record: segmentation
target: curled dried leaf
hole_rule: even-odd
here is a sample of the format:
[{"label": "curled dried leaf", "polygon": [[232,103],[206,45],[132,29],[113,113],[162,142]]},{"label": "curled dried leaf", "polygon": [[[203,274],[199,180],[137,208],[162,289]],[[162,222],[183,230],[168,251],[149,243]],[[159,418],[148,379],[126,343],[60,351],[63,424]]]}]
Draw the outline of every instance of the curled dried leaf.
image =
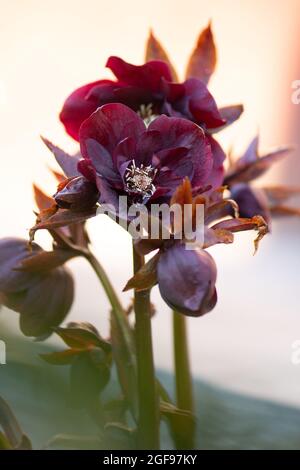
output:
[{"label": "curled dried leaf", "polygon": [[39,214],[37,219],[37,223],[31,228],[30,233],[30,240],[32,241],[34,237],[35,231],[43,229],[52,230],[57,228],[85,222],[86,220],[95,216],[97,209],[96,207],[84,211],[80,211],[74,212],[70,210],[66,209],[60,209],[55,205],[49,209]]},{"label": "curled dried leaf", "polygon": [[224,229],[218,229],[206,228],[205,230],[204,243],[203,248],[205,249],[220,243],[225,244],[229,244],[233,243],[234,239],[234,237],[232,233],[228,230]]},{"label": "curled dried leaf", "polygon": [[269,230],[266,221],[260,216],[258,215],[251,218],[242,218],[228,219],[220,222],[216,224],[212,227],[213,230],[220,229],[224,229],[232,233],[243,231],[254,230],[258,232],[258,237],[254,240],[255,250],[255,254],[257,250],[259,243],[263,237],[267,234]]},{"label": "curled dried leaf", "polygon": [[239,209],[237,203],[232,199],[224,199],[219,202],[217,202],[207,207],[205,214],[205,223],[208,224],[212,222],[230,215],[234,213],[235,218],[239,216]]}]

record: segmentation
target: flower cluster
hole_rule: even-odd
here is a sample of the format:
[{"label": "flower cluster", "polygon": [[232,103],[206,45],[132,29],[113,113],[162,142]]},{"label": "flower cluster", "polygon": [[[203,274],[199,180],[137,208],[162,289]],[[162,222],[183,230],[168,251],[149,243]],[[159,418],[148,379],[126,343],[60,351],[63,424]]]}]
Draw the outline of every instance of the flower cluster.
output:
[{"label": "flower cluster", "polygon": [[[117,211],[120,196],[126,196],[129,204],[139,204],[147,208],[159,203],[204,206],[204,243],[193,250],[186,250],[186,239],[177,240],[174,227],[169,227],[171,234],[169,240],[148,238],[134,241],[135,249],[144,255],[157,250],[156,254],[129,280],[125,289],[148,290],[157,283],[161,294],[168,305],[186,315],[199,316],[210,311],[216,304],[216,264],[206,249],[217,243],[233,243],[233,233],[244,230],[258,230],[256,244],[268,230],[272,213],[298,213],[280,203],[299,190],[284,188],[253,188],[252,181],[260,176],[276,161],[287,153],[288,148],[281,148],[261,157],[258,153],[258,138],[253,141],[243,156],[224,169],[225,153],[213,135],[238,119],[243,111],[242,105],[218,107],[207,86],[216,64],[216,51],[210,25],[201,34],[188,63],[185,81],[178,83],[176,72],[161,44],[151,33],[146,47],[146,63],[138,66],[130,64],[117,57],[110,57],[106,64],[115,76],[114,80],[102,79],[80,87],[67,98],[59,115],[68,134],[80,143],[80,151],[75,155],[70,155],[43,138],[64,173],[56,175],[60,182],[53,199],[43,194],[40,189],[34,188],[39,211],[36,223],[30,232],[32,241],[36,230],[48,229],[55,241],[55,263],[51,262],[41,272],[37,272],[38,263],[28,272],[18,264],[28,264],[37,251],[41,259],[40,247],[33,244],[29,252],[25,242],[11,239],[2,241],[0,247],[1,272],[0,289],[2,302],[21,313],[21,327],[25,334],[44,335],[64,318],[72,302],[73,286],[70,275],[61,265],[72,256],[87,256],[89,240],[85,228],[85,220],[96,215],[98,206],[110,204]],[[43,319],[36,323],[38,312],[47,296],[49,297]],[[58,262],[57,252],[66,254]],[[48,294],[40,296],[41,289]],[[192,224],[196,216],[194,210]]]},{"label": "flower cluster", "polygon": [[[99,431],[92,445],[104,449],[159,449],[160,419],[165,419],[176,449],[195,448],[195,412],[193,404],[184,316],[199,317],[213,310],[217,302],[217,266],[210,252],[212,245],[233,243],[236,232],[249,230],[256,231],[255,252],[261,239],[269,232],[273,215],[300,215],[299,209],[289,206],[286,201],[300,193],[300,189],[281,186],[259,187],[253,183],[275,163],[288,154],[289,147],[280,147],[266,154],[260,155],[258,136],[253,140],[243,155],[235,159],[225,153],[214,135],[238,120],[244,110],[241,104],[219,107],[208,89],[209,80],[216,67],[216,50],[210,25],[201,33],[188,62],[185,80],[179,83],[176,71],[159,41],[151,33],[147,42],[145,64],[132,65],[117,57],[110,57],[106,64],[116,78],[109,80],[99,80],[80,87],[67,97],[60,114],[60,119],[69,135],[77,141],[79,150],[72,156],[43,137],[43,142],[53,154],[62,171],[53,171],[58,187],[51,198],[34,184],[34,195],[37,208],[35,223],[29,233],[29,240],[7,238],[0,240],[0,304],[19,313],[22,334],[42,340],[55,332],[67,347],[40,355],[47,363],[70,368],[70,386],[69,401],[73,407],[85,409],[97,424]],[[106,213],[131,234],[133,243],[133,274],[122,291],[134,290],[133,302],[125,309],[100,262],[93,253],[86,225],[87,219]],[[82,257],[94,271],[110,303],[110,334],[105,339],[94,326],[85,322],[72,322],[62,326],[73,303],[74,281],[66,265],[74,257]],[[156,375],[152,351],[151,318],[156,311],[150,300],[151,288],[158,286],[161,297],[173,311],[176,401],[172,400]],[[16,432],[0,435],[0,447],[17,449],[31,448],[31,443],[15,424]],[[33,240],[38,230],[46,230],[51,238],[53,248],[47,252]],[[103,393],[115,379],[117,371],[118,394]],[[11,420],[12,413],[0,399],[4,422]],[[128,317],[133,310],[135,317],[133,323]]]}]

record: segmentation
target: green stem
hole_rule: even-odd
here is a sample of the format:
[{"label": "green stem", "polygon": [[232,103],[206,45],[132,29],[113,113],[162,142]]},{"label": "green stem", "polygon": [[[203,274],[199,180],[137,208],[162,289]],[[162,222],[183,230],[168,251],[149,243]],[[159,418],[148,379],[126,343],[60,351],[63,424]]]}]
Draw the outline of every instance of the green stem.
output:
[{"label": "green stem", "polygon": [[[134,301],[135,317],[135,330],[137,358],[138,398],[139,403],[138,432],[138,448],[146,450],[155,449],[159,449],[159,405],[154,366],[151,326],[150,299],[150,291],[135,291]],[[144,258],[137,253],[133,247],[134,272],[136,273],[144,264]]]},{"label": "green stem", "polygon": [[[186,322],[186,318],[181,314],[174,311],[173,314],[173,325],[174,347],[175,382],[176,388],[176,400],[178,408],[188,411],[195,417],[193,390],[192,378],[189,357]],[[196,428],[194,422],[187,430],[186,428],[185,432],[176,440],[176,447],[180,449],[191,449],[195,448],[195,434]]]},{"label": "green stem", "polygon": [[105,271],[100,263],[94,255],[89,251],[84,255],[93,268],[102,285],[111,305],[112,309],[113,320],[118,331],[119,340],[115,352],[116,358],[115,356],[120,383],[123,389],[124,393],[128,400],[134,419],[136,419],[137,411],[136,412],[137,404],[137,387],[135,347],[133,334],[128,321],[126,314],[114,289]]},{"label": "green stem", "polygon": [[112,308],[114,312],[120,328],[122,332],[128,343],[130,343],[132,339],[130,336],[130,331],[128,328],[128,322],[123,308],[121,304],[117,294],[106,273],[102,266],[95,256],[90,252],[86,257],[90,263],[98,277],[101,283],[108,298]]}]

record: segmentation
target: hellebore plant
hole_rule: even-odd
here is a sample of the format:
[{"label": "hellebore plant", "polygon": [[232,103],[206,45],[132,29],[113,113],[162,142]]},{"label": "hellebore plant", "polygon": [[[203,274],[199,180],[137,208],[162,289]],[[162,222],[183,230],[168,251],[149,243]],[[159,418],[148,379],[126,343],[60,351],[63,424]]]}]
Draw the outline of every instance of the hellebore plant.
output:
[{"label": "hellebore plant", "polygon": [[[80,145],[77,155],[69,155],[46,139],[42,139],[61,167],[62,173],[54,172],[59,184],[53,197],[46,196],[40,188],[34,186],[35,199],[39,210],[35,224],[30,231],[29,241],[9,237],[0,241],[0,303],[20,313],[20,329],[26,335],[43,340],[54,332],[60,336],[67,346],[66,350],[43,355],[43,359],[52,364],[71,366],[71,380],[85,388],[85,373],[94,377],[88,403],[76,392],[76,406],[90,410],[99,425],[99,440],[109,437],[111,445],[126,448],[158,449],[160,445],[160,421],[165,418],[176,448],[195,448],[196,425],[185,316],[199,317],[211,311],[217,303],[217,267],[207,248],[220,243],[231,244],[237,231],[256,230],[255,249],[267,231],[273,214],[299,214],[298,210],[282,204],[290,197],[299,192],[299,188],[274,187],[257,189],[251,182],[260,176],[275,162],[287,154],[288,148],[280,148],[260,158],[257,137],[241,158],[229,162],[228,169],[224,169],[225,153],[213,135],[239,118],[243,110],[241,104],[219,108],[206,86],[216,66],[216,51],[210,25],[201,34],[188,63],[186,81],[178,83],[175,70],[158,40],[151,33],[146,46],[146,63],[140,66],[132,65],[117,57],[109,57],[107,65],[115,75],[115,80],[101,80],[79,87],[67,99],[59,116],[66,130]],[[159,233],[155,238],[148,229],[146,236],[133,237],[133,273],[123,290],[134,290],[133,308],[125,309],[101,265],[92,252],[85,224],[86,220],[96,215],[102,207],[110,207],[118,224],[122,218],[118,202],[125,196],[127,205],[149,210],[156,204],[165,204],[170,209],[175,206],[181,209],[179,222],[173,215],[167,225],[162,217],[158,217]],[[64,264],[73,257],[85,257],[97,275],[111,304],[110,337],[104,339],[94,326],[84,322],[62,325],[72,304],[74,290],[72,277]],[[172,400],[156,377],[152,349],[151,317],[155,311],[150,301],[151,288],[157,284],[163,300],[174,310],[173,321],[176,402]],[[116,368],[122,397],[117,403],[103,400],[102,393],[110,382],[112,366]],[[195,238],[193,249],[181,225],[188,220],[192,228],[197,227],[200,205],[202,209],[202,244]],[[48,230],[53,240],[53,249],[47,252],[34,242],[35,232],[42,229]],[[128,319],[132,309],[135,314],[135,322]],[[133,217],[126,217],[127,229]],[[118,445],[113,439],[118,431]],[[150,254],[150,259],[145,263],[145,256]]]}]

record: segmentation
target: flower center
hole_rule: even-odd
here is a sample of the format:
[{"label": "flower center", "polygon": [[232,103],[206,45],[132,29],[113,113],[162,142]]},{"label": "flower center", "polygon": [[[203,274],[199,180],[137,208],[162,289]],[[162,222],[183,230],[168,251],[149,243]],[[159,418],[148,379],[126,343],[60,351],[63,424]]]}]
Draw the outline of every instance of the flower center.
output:
[{"label": "flower center", "polygon": [[142,163],[141,166],[137,167],[133,159],[131,163],[128,167],[125,174],[125,178],[126,188],[128,192],[137,194],[142,196],[143,198],[152,196],[156,189],[153,183],[157,170],[150,165],[145,167]]},{"label": "flower center", "polygon": [[148,104],[149,105],[142,104],[137,112],[137,113],[143,120],[146,126],[148,127],[150,124],[157,116],[153,111],[153,107],[152,103]]}]

